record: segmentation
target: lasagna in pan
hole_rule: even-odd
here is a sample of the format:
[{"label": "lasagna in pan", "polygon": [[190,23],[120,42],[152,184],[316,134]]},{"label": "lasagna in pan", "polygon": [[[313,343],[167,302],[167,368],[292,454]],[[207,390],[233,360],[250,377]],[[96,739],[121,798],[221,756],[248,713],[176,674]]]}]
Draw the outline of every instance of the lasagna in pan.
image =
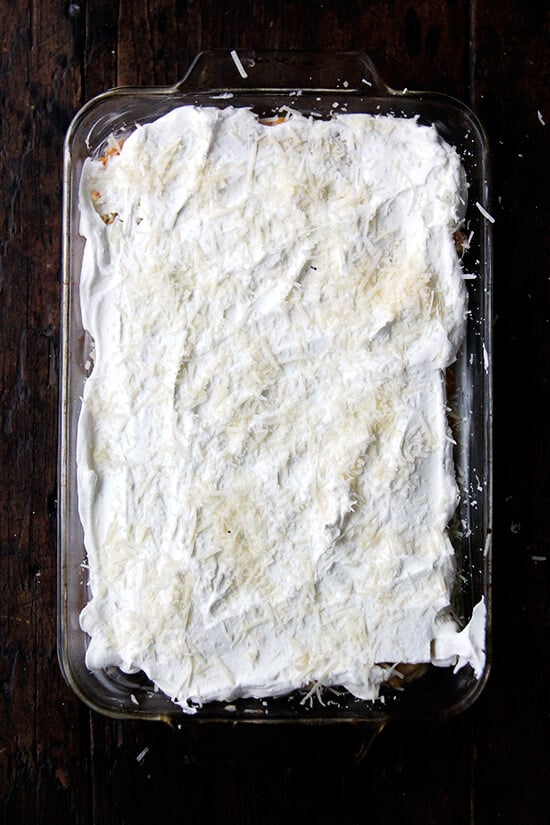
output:
[{"label": "lasagna in pan", "polygon": [[102,157],[85,161],[80,188],[81,232],[86,239],[80,290],[83,324],[94,340],[93,368],[85,384],[78,433],[78,495],[89,565],[90,600],[81,614],[81,626],[91,636],[86,658],[90,670],[114,665],[127,672],[142,671],[186,712],[210,701],[284,695],[298,689],[342,686],[361,699],[373,699],[400,663],[468,664],[482,672],[483,602],[478,605],[468,626],[460,632],[450,608],[456,568],[447,528],[457,502],[444,376],[462,341],[467,307],[463,276],[453,239],[465,210],[466,182],[458,155],[434,130],[413,120],[344,113],[325,121],[291,112],[282,122],[263,122],[249,109],[183,106],[133,132],[123,143],[113,139]]}]

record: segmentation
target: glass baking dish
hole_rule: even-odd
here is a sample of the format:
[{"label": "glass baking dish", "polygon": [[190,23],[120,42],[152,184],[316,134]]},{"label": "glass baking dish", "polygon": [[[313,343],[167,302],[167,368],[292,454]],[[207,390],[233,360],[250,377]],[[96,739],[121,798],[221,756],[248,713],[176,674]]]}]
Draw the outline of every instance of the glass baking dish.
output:
[{"label": "glass baking dish", "polygon": [[[491,470],[491,248],[490,189],[487,142],[480,124],[468,108],[452,98],[433,93],[393,91],[382,83],[367,55],[356,52],[313,54],[290,52],[212,51],[199,54],[181,82],[169,88],[116,88],[93,99],[77,113],[68,131],[64,149],[62,352],[60,415],[58,557],[58,651],[63,675],[79,697],[96,710],[118,718],[162,719],[194,731],[205,723],[285,723],[345,730],[347,725],[362,730],[362,741],[390,720],[436,718],[465,709],[478,696],[487,677],[490,650]],[[379,701],[360,701],[344,692],[327,705],[315,700],[304,702],[304,691],[285,698],[208,704],[190,717],[150,684],[143,674],[128,675],[113,667],[92,674],[84,663],[87,639],[79,624],[79,613],[88,600],[83,535],[77,508],[76,467],[76,429],[92,341],[82,326],[79,304],[79,280],[84,243],[79,233],[78,186],[84,159],[100,154],[111,134],[121,138],[133,131],[136,123],[150,122],[176,107],[189,105],[250,107],[264,117],[289,109],[328,118],[334,110],[417,118],[423,123],[435,125],[441,136],[458,149],[469,181],[469,201],[464,230],[470,240],[462,255],[469,298],[467,335],[449,379],[452,386],[448,401],[454,419],[455,461],[460,491],[460,503],[450,529],[458,564],[453,606],[459,622],[468,622],[474,605],[483,597],[487,607],[487,665],[478,680],[469,665],[454,673],[452,668],[427,667],[425,674],[399,690],[388,686]]]}]

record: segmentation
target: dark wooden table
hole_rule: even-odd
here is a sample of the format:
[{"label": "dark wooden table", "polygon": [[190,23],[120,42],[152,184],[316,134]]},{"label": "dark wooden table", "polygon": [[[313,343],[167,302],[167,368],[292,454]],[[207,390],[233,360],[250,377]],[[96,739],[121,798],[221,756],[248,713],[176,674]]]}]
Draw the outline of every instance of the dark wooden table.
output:
[{"label": "dark wooden table", "polygon": [[[548,822],[550,817],[548,593],[550,562],[550,491],[548,467],[550,285],[548,191],[550,110],[548,49],[550,29],[550,4],[541,0],[407,0],[324,2],[221,0],[83,0],[77,3],[4,0],[0,8],[0,159],[3,208],[0,217],[0,418],[2,426],[0,496],[0,796],[3,823],[72,825],[145,822],[230,823],[443,823],[450,825]],[[180,737],[161,723],[116,722],[88,710],[64,683],[56,658],[56,483],[61,221],[60,197],[62,140],[72,116],[87,99],[112,86],[126,84],[170,84],[182,77],[193,55],[207,47],[367,50],[390,86],[438,90],[462,99],[474,109],[488,130],[493,156],[495,236],[495,511],[494,656],[492,674],[483,695],[472,709],[446,723],[386,728],[359,767],[235,767],[190,764]]]}]

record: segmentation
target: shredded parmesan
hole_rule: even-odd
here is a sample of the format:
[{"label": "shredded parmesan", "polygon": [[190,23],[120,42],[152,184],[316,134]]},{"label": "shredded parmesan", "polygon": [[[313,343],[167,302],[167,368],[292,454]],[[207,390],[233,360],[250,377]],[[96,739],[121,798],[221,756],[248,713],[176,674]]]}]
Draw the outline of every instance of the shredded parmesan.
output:
[{"label": "shredded parmesan", "polygon": [[491,223],[495,223],[495,219],[477,200],[475,204],[481,214]]},{"label": "shredded parmesan", "polygon": [[237,50],[231,50],[230,55],[240,75],[243,79],[248,77],[248,75],[236,51]]},{"label": "shredded parmesan", "polygon": [[[377,698],[383,662],[429,662],[442,619],[449,614],[452,549],[446,530],[457,496],[442,374],[455,357],[465,329],[466,290],[452,235],[463,218],[464,176],[457,153],[431,129],[413,120],[341,114],[325,122],[282,106],[292,117],[270,126],[246,109],[183,106],[132,133],[108,161],[86,160],[81,183],[81,227],[86,243],[81,283],[82,322],[96,343],[93,368],[85,383],[78,438],[79,507],[85,533],[92,597],[81,614],[81,625],[91,635],[86,661],[91,670],[115,665],[129,672],[142,670],[188,714],[207,702],[308,690],[304,701],[322,700],[322,688],[339,685],[363,700]],[[101,192],[101,215],[91,193]]]}]

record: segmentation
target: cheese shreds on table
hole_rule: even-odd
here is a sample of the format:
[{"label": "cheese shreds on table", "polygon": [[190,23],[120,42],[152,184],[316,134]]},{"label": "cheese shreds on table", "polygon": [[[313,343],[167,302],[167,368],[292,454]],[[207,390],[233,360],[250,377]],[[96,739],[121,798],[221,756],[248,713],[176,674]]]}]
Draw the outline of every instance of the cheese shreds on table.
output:
[{"label": "cheese shreds on table", "polygon": [[243,79],[248,77],[248,75],[236,51],[237,50],[231,50],[230,55],[239,73]]},{"label": "cheese shreds on table", "polygon": [[[449,604],[455,569],[447,527],[457,502],[443,373],[455,358],[465,330],[466,293],[452,235],[463,219],[466,184],[458,154],[433,129],[405,119],[346,114],[324,121],[295,114],[276,126],[263,123],[247,109],[182,107],[136,130],[105,159],[85,161],[80,188],[81,231],[86,240],[80,288],[83,324],[95,343],[94,369],[85,383],[78,432],[78,494],[89,564],[91,598],[81,614],[81,626],[89,635],[88,668],[117,666],[128,672],[140,670],[187,712],[208,701],[283,695],[296,689],[339,685],[362,699],[375,699],[390,664],[428,662],[482,667],[482,642],[453,623]],[[482,629],[480,604],[474,624]]]}]

